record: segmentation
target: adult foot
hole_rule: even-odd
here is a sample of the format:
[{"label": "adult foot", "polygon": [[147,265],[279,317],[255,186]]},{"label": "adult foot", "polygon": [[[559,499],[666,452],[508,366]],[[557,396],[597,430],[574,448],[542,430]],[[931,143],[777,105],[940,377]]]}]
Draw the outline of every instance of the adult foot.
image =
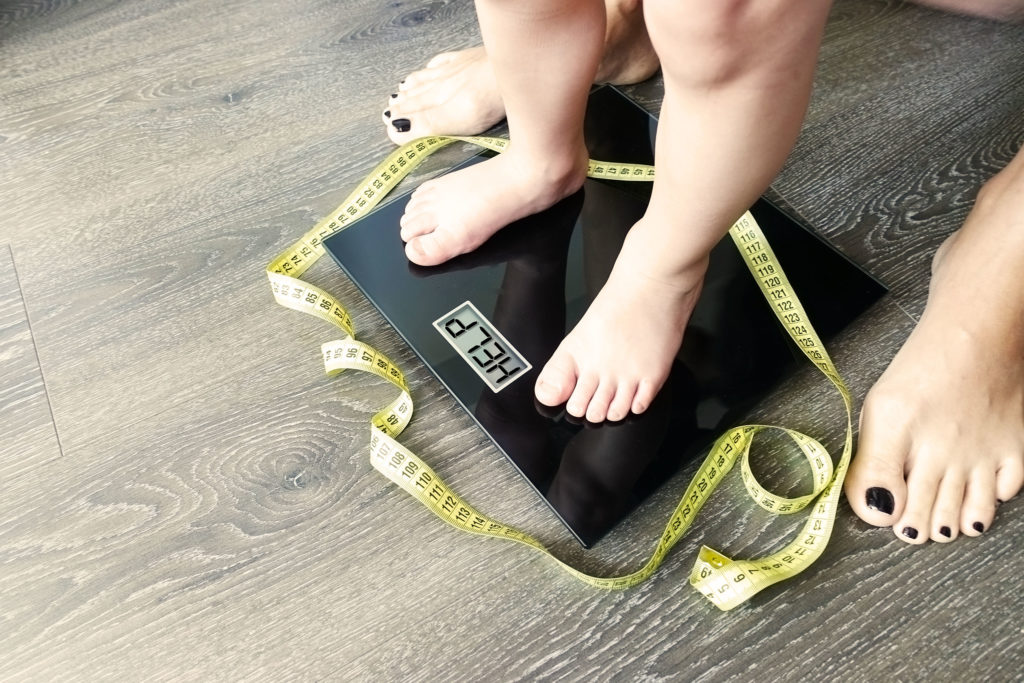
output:
[{"label": "adult foot", "polygon": [[493,70],[487,59],[484,48],[480,46],[456,52],[448,52],[437,55],[424,68],[409,75],[400,85],[397,92],[392,94],[382,115],[388,135],[395,144],[402,144],[416,138],[437,134],[452,135],[472,135],[485,131],[502,120],[505,112]]},{"label": "adult foot", "polygon": [[[471,135],[483,132],[503,120],[505,111],[494,74],[483,47],[475,47],[466,50],[442,53],[434,57],[423,69],[409,74],[389,100],[382,116],[389,137],[398,145],[416,138],[431,135]],[[639,0],[608,0],[605,48],[594,82],[621,85],[637,83],[647,79],[657,71],[659,63],[647,33]]]},{"label": "adult foot", "polygon": [[477,248],[501,228],[515,221],[546,209],[579,189],[585,180],[588,161],[587,153],[581,137],[567,154],[531,155],[511,145],[503,154],[425,183],[412,194],[400,223],[407,257],[414,263],[425,266],[436,265]]},{"label": "adult foot", "polygon": [[653,263],[644,225],[645,217],[630,231],[608,279],[581,320],[561,344],[538,376],[535,392],[538,401],[549,406],[566,405],[567,413],[594,422],[623,420],[630,412],[641,413],[646,410],[665,381],[682,340],[684,330],[697,300],[707,266],[706,257],[685,271],[674,271],[672,275],[662,275]]},{"label": "adult foot", "polygon": [[1024,154],[985,187],[963,228],[941,248],[935,259],[929,301],[916,328],[868,395],[861,416],[860,444],[844,487],[854,512],[871,525],[892,526],[898,538],[909,543],[949,542],[962,533],[975,537],[992,526],[997,502],[1017,495],[1024,480],[1024,327],[1024,293],[1018,280],[1021,246],[1024,242]]}]

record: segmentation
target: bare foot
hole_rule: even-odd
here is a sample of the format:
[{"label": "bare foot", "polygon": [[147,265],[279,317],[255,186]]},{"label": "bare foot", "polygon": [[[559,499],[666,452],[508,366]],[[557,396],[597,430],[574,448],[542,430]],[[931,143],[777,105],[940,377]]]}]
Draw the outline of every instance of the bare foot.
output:
[{"label": "bare foot", "polygon": [[436,265],[477,248],[501,228],[515,221],[546,209],[579,189],[585,180],[588,158],[581,137],[572,156],[560,159],[555,156],[534,157],[519,151],[513,144],[503,154],[425,183],[414,192],[400,221],[402,238],[406,243],[405,252],[410,261],[423,266]]},{"label": "bare foot", "polygon": [[963,228],[936,255],[928,304],[919,324],[868,395],[861,416],[860,444],[844,487],[853,510],[871,525],[892,526],[899,539],[919,545],[929,539],[948,543],[961,533],[975,537],[992,526],[997,502],[1017,495],[1024,480],[1024,296],[1019,280],[1020,256],[1024,233],[1024,155],[987,185]]},{"label": "bare foot", "polygon": [[482,46],[456,52],[443,53],[434,57],[425,68],[408,75],[390,99],[382,116],[389,137],[398,145],[417,138],[436,134],[453,135],[473,135],[487,130],[505,117],[505,111],[493,71]]},{"label": "bare foot", "polygon": [[[495,77],[483,47],[475,47],[466,50],[442,53],[434,57],[423,69],[409,74],[389,100],[382,116],[388,136],[398,145],[416,138],[431,135],[474,135],[489,129],[504,118],[505,112]],[[647,33],[639,0],[608,0],[605,50],[595,81],[621,85],[641,82],[657,72],[659,63]]]},{"label": "bare foot", "polygon": [[557,349],[538,377],[535,390],[538,400],[545,405],[556,406],[566,402],[566,412],[593,422],[622,420],[630,413],[644,413],[664,383],[681,342],[686,325],[698,298],[707,264],[706,257],[681,275],[661,276],[653,266],[643,219],[630,231],[609,278],[581,320]]}]

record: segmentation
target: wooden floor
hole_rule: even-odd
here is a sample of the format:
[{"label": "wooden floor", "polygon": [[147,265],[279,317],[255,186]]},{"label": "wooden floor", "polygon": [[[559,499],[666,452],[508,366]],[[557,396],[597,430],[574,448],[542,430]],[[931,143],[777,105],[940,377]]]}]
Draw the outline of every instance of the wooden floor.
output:
[{"label": "wooden floor", "polygon": [[[5,680],[722,680],[1021,680],[1024,669],[1024,508],[1019,498],[1002,506],[992,532],[953,544],[910,547],[856,519],[844,502],[829,550],[812,569],[729,613],[720,613],[686,584],[701,541],[743,558],[779,548],[797,526],[750,509],[732,478],[653,580],[627,593],[588,590],[525,548],[456,533],[384,480],[367,462],[368,419],[393,393],[371,377],[324,377],[318,346],[335,336],[324,324],[274,305],[262,268],[270,259],[332,209],[390,148],[378,119],[394,83],[440,50],[474,45],[479,39],[469,0],[221,0],[14,0],[0,2],[0,679]],[[941,240],[961,223],[981,183],[1008,161],[1024,139],[1024,28],[946,15],[888,0],[838,0],[829,24],[804,135],[773,188],[839,248],[891,286],[893,292],[834,345],[834,357],[860,400],[908,334],[925,301],[929,259]],[[593,551],[582,551],[342,274],[325,261],[309,277],[347,302],[362,337],[401,363],[411,379],[419,415],[403,439],[479,508],[534,533],[580,567],[608,573],[636,568],[645,560],[685,480],[685,472]],[[752,418],[784,422],[840,445],[842,413],[833,389],[809,370],[785,385]],[[657,78],[627,91],[655,112],[663,89]],[[435,170],[468,150],[431,163]]]}]

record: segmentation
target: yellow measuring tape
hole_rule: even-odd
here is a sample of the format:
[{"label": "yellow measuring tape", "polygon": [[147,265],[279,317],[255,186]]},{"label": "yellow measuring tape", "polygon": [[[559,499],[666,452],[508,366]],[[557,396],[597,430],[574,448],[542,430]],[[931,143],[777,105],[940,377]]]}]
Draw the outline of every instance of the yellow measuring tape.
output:
[{"label": "yellow measuring tape", "polygon": [[[401,394],[372,418],[370,449],[373,466],[444,520],[463,531],[513,540],[539,550],[581,581],[598,588],[621,589],[637,585],[652,576],[670,550],[685,533],[713,490],[739,459],[744,484],[753,499],[765,510],[786,515],[816,504],[798,536],[778,552],[756,560],[733,560],[703,545],[690,576],[691,584],[723,611],[733,608],[768,586],[802,572],[822,554],[832,531],[842,485],[852,453],[852,399],[752,214],[747,212],[729,229],[732,239],[775,313],[799,348],[839,390],[846,408],[847,426],[843,452],[834,472],[830,455],[817,440],[787,428],[751,424],[733,428],[718,438],[670,518],[649,560],[641,569],[620,577],[599,577],[586,574],[557,559],[538,539],[481,514],[445,484],[430,467],[395,440],[410,422],[414,410],[410,390],[400,369],[376,349],[356,339],[350,316],[333,296],[299,278],[324,252],[323,241],[365,215],[429,154],[454,142],[463,141],[501,153],[509,142],[501,138],[436,136],[416,140],[396,149],[345,199],[341,206],[270,263],[266,271],[278,304],[316,316],[341,328],[347,337],[321,346],[326,372],[331,376],[348,369],[370,372],[396,385]],[[813,492],[797,498],[783,498],[764,489],[756,480],[749,465],[749,452],[754,436],[765,429],[779,429],[789,436],[806,457],[813,473]],[[596,178],[651,181],[654,177],[653,166],[589,161],[588,176]]]}]

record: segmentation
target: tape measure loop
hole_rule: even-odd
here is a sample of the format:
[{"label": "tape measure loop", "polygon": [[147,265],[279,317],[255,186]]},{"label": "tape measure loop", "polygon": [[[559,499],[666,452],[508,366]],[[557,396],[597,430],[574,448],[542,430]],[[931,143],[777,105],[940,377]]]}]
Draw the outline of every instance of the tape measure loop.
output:
[{"label": "tape measure loop", "polygon": [[[735,561],[703,545],[688,578],[693,587],[723,611],[734,608],[764,588],[803,571],[822,554],[832,530],[842,484],[852,453],[852,398],[753,216],[746,211],[728,231],[774,312],[806,357],[837,387],[847,412],[847,427],[842,455],[834,470],[828,453],[816,439],[786,428],[763,425],[747,425],[730,429],[716,440],[667,523],[648,561],[637,571],[623,576],[599,577],[586,574],[561,561],[532,536],[481,514],[451,489],[428,466],[395,439],[410,422],[414,406],[406,380],[397,366],[374,348],[356,339],[351,317],[332,295],[298,278],[323,254],[323,240],[361,219],[429,154],[458,140],[501,152],[510,144],[502,138],[434,136],[413,141],[395,149],[336,210],[278,256],[265,269],[277,303],[317,317],[343,330],[347,338],[323,344],[321,351],[328,376],[350,369],[370,372],[394,384],[401,393],[371,419],[370,456],[372,466],[451,525],[471,533],[516,541],[545,554],[571,575],[593,587],[612,590],[625,589],[648,580],[687,530],[716,487],[739,459],[745,487],[758,504],[774,513],[789,514],[816,502],[800,532],[782,550],[760,559]],[[757,482],[750,467],[749,454],[753,437],[764,429],[781,429],[798,445],[813,470],[813,492],[793,499],[772,494]],[[593,178],[652,181],[656,172],[652,166],[590,160],[587,172]]]},{"label": "tape measure loop", "polygon": [[[825,448],[816,440],[800,432],[785,427],[769,425],[751,425],[752,429],[742,455],[741,467],[743,483],[752,499],[763,509],[776,514],[792,514],[801,510],[817,498],[833,476],[833,467],[831,457]],[[751,457],[750,451],[753,444],[755,435],[766,430],[777,430],[789,437],[804,456],[811,469],[812,479],[812,492],[795,498],[771,492],[759,482],[753,472],[750,461]]]}]

